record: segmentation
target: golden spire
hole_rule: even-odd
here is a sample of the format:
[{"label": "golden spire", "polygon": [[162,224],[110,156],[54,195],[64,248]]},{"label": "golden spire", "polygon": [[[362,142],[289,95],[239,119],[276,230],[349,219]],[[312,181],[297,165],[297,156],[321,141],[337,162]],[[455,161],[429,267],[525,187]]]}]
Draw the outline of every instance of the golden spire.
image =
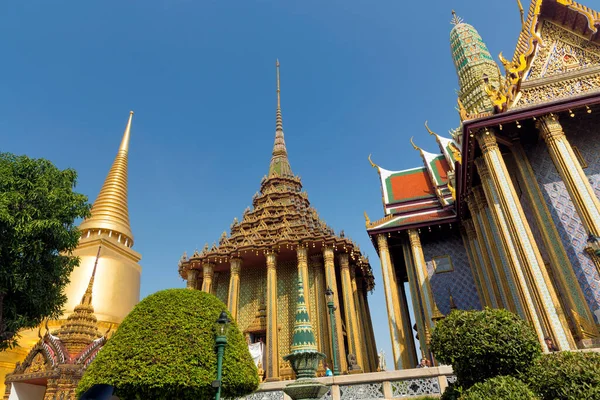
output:
[{"label": "golden spire", "polygon": [[422,149],[414,143],[413,138],[414,140],[414,136],[410,138],[410,142],[415,150],[417,150],[422,153]]},{"label": "golden spire", "polygon": [[131,111],[129,117],[118,152],[101,190],[91,210],[91,217],[85,220],[80,227],[81,231],[92,230],[101,230],[112,231],[114,236],[118,237],[120,234],[124,236],[119,239],[123,244],[127,238],[129,240],[128,247],[133,246],[133,235],[130,227],[128,211],[127,198],[128,152],[133,111]]},{"label": "golden spire", "polygon": [[433,135],[437,137],[437,134],[431,130],[428,126],[428,121],[424,121],[426,122],[424,124],[426,129],[430,135]]},{"label": "golden spire", "polygon": [[96,271],[100,255],[101,246],[99,246],[93,270],[87,287],[82,297],[80,304],[76,306],[73,313],[69,315],[66,322],[60,328],[57,335],[65,345],[70,354],[76,354],[81,351],[94,340],[102,336],[98,331],[97,320],[92,303],[92,294]]},{"label": "golden spire", "polygon": [[287,155],[287,150],[285,145],[283,127],[281,110],[280,89],[280,71],[279,69],[280,65],[278,60],[276,60],[277,103],[276,116],[276,132],[275,139],[269,171],[269,175],[289,176],[293,175],[291,169]]}]

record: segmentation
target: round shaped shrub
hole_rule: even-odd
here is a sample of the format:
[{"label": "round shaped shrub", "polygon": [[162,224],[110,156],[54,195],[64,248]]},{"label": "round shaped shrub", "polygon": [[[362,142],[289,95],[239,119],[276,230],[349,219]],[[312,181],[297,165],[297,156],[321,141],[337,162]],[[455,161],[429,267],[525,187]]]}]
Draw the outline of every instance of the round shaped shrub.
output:
[{"label": "round shaped shrub", "polygon": [[573,400],[600,399],[600,354],[583,352],[562,352],[543,355],[527,377],[529,385],[545,400]]},{"label": "round shaped shrub", "polygon": [[[214,397],[215,390],[210,385],[216,379],[215,322],[222,311],[226,311],[226,306],[214,296],[197,290],[179,289],[170,289],[155,293],[142,300],[125,319],[114,334],[87,369],[79,384],[77,391],[78,396],[95,384],[107,384],[116,387],[115,393],[121,400],[138,399],[208,399]],[[223,362],[222,397],[234,398],[251,393],[258,387],[258,375],[244,338],[233,321],[228,332]]]},{"label": "round shaped shrub", "polygon": [[539,399],[525,383],[511,376],[498,376],[476,384],[470,387],[460,398],[460,400],[537,400]]},{"label": "round shaped shrub", "polygon": [[432,349],[437,360],[444,364],[451,364],[456,375],[458,384],[466,389],[478,382],[501,375],[519,376],[529,370],[535,361],[541,354],[541,347],[534,331],[529,324],[507,310],[495,309],[486,309],[482,311],[469,311],[455,310],[437,324],[432,335]]}]

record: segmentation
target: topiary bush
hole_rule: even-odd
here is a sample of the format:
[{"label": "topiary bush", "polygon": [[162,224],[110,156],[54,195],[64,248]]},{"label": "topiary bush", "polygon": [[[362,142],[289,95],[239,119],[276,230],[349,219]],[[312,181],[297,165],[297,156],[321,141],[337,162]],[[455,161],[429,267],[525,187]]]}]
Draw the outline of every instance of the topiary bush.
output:
[{"label": "topiary bush", "polygon": [[500,376],[488,379],[483,382],[476,383],[463,393],[459,400],[537,400],[539,399],[525,383],[512,376]]},{"label": "topiary bush", "polygon": [[529,324],[507,310],[486,308],[482,311],[472,311],[454,310],[443,320],[437,324],[432,335],[432,349],[438,361],[445,364],[451,364],[459,385],[466,389],[478,382],[501,375],[520,376],[530,370],[535,361],[541,354],[541,347],[534,331]]},{"label": "topiary bush", "polygon": [[442,400],[459,400],[462,393],[462,387],[458,386],[456,382],[449,384],[448,386],[442,394],[440,398]]},{"label": "topiary bush", "polygon": [[[226,310],[226,306],[214,296],[197,290],[179,289],[171,289],[158,292],[142,300],[124,320],[114,335],[107,343],[87,369],[77,388],[78,396],[95,384],[106,384],[116,386],[115,395],[122,400],[137,399],[173,399],[192,400],[213,398],[215,392],[210,383],[216,379],[216,359],[214,325],[221,312]],[[258,388],[258,374],[244,339],[236,324],[232,322],[227,336],[228,340],[224,353],[222,387],[222,397],[234,398],[251,393]]]},{"label": "topiary bush", "polygon": [[600,399],[600,354],[583,352],[562,352],[543,355],[538,361],[526,378],[531,388],[539,394],[543,400],[575,400]]}]

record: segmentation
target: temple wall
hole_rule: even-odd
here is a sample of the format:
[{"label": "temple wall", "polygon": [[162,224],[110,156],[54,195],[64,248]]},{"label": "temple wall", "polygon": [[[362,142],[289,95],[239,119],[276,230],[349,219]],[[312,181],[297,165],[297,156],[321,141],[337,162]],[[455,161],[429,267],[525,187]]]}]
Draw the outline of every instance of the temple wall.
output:
[{"label": "temple wall", "polygon": [[[453,232],[442,239],[422,243],[423,250],[427,266],[431,286],[437,306],[442,313],[446,315],[450,312],[449,293],[449,289],[454,299],[455,303],[459,309],[481,309],[481,305],[473,279],[466,251],[461,237],[458,228]],[[433,258],[441,256],[450,256],[454,270],[450,272],[435,273],[434,263]]]},{"label": "temple wall", "polygon": [[[580,218],[558,173],[548,152],[546,145],[542,139],[536,143],[524,147],[543,195],[575,273],[580,284],[587,302],[593,313],[600,309],[600,277],[594,265],[585,252],[587,241],[587,235]],[[579,150],[583,159],[588,165],[584,170],[597,195],[600,197],[600,143],[592,123],[578,123],[577,118],[569,119],[562,118],[561,122],[570,144]]]},{"label": "temple wall", "polygon": [[242,265],[240,276],[240,283],[238,320],[237,321],[239,329],[243,332],[251,325],[254,320],[259,308],[259,303],[262,297],[263,304],[265,302],[266,288],[266,265],[262,267],[258,266],[246,266]]},{"label": "temple wall", "polygon": [[46,386],[29,384],[25,383],[13,383],[11,389],[9,400],[43,400],[46,389]]},{"label": "temple wall", "polygon": [[219,271],[218,281],[214,284],[216,284],[216,295],[223,303],[227,304],[227,300],[229,288],[230,272],[228,271]]},{"label": "temple wall", "polygon": [[279,354],[280,358],[290,353],[290,348],[292,340],[295,316],[297,297],[297,264],[295,260],[289,261],[278,262],[277,267],[277,280],[278,294],[277,299],[278,311],[277,322],[280,328],[279,333]]}]

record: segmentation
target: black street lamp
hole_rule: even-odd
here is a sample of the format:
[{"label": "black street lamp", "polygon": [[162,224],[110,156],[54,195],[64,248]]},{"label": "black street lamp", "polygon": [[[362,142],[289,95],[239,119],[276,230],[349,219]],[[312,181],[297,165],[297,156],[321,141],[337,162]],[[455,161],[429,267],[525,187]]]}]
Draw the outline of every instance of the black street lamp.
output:
[{"label": "black street lamp", "polygon": [[215,400],[220,400],[221,389],[222,369],[223,358],[224,352],[224,348],[227,343],[227,334],[229,326],[231,321],[228,317],[226,312],[222,311],[220,315],[215,324],[216,339],[217,357],[217,378],[212,384],[213,387],[218,388],[215,396]]},{"label": "black street lamp", "polygon": [[340,375],[340,372],[337,359],[338,347],[336,331],[335,316],[334,294],[334,293],[329,286],[325,292],[327,300],[327,306],[329,311],[331,328],[332,342],[332,353],[333,369],[333,373],[335,376]]}]

